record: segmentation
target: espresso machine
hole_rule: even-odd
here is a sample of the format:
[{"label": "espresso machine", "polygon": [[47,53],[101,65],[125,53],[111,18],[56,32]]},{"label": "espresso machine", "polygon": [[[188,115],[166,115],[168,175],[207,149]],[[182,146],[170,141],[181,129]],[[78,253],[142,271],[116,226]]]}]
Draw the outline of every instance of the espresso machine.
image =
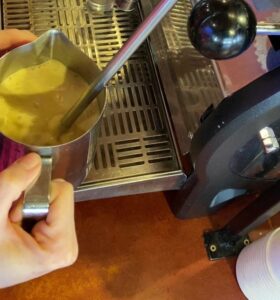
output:
[{"label": "espresso machine", "polygon": [[[240,55],[250,46],[257,34],[270,35],[275,50],[280,43],[275,37],[279,32],[279,24],[259,24],[249,6],[240,1],[203,1],[178,0],[173,8],[147,40],[131,57],[108,84],[108,108],[103,118],[92,170],[75,192],[75,200],[79,201],[150,192],[165,191],[171,209],[177,217],[185,219],[209,214],[236,197],[247,194],[260,194],[276,187],[280,176],[280,149],[279,145],[280,131],[280,68],[276,68],[231,95],[226,94],[215,59],[226,59]],[[27,29],[39,35],[52,28],[60,30],[103,69],[159,0],[35,0],[31,2],[27,0],[1,0],[0,13],[0,23],[3,29],[12,28]],[[216,34],[213,24],[219,27],[223,24],[234,25],[220,35]],[[230,14],[226,15],[227,9],[222,3],[236,2],[236,7],[231,7]],[[211,19],[207,13],[215,16],[218,10],[222,20]],[[236,29],[239,34],[234,40],[231,36]],[[276,199],[267,209],[275,208]],[[241,27],[235,27],[237,19]],[[234,14],[239,18],[232,21]]]}]

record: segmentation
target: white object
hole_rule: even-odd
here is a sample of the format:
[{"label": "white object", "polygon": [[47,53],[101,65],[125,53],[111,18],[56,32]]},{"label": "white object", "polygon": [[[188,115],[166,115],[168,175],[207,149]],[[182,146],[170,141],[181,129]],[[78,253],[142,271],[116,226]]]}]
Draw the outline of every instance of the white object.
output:
[{"label": "white object", "polygon": [[280,300],[280,228],[278,228],[264,236],[243,249],[238,258],[236,266],[236,274],[239,285],[246,297],[250,300]]}]

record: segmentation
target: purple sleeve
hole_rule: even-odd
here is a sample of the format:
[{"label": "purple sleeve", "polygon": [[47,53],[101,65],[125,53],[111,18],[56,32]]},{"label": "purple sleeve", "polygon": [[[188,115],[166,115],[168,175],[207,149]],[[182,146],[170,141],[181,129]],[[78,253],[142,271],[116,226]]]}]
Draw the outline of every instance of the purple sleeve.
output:
[{"label": "purple sleeve", "polygon": [[0,171],[2,171],[19,158],[23,156],[25,153],[24,148],[25,147],[8,139],[2,135],[0,133]]}]

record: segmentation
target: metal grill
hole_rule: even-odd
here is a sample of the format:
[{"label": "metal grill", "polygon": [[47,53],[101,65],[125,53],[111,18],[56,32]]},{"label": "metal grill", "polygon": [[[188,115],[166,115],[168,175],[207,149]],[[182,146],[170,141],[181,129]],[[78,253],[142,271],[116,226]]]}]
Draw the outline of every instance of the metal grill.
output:
[{"label": "metal grill", "polygon": [[200,59],[201,57],[197,51],[193,47],[188,37],[187,30],[187,16],[193,7],[189,1],[178,1],[173,9],[169,14],[162,22],[163,29],[165,30],[165,35],[168,47],[169,50],[174,53],[181,53],[182,49],[189,48],[188,54],[193,57],[197,57]]},{"label": "metal grill", "polygon": [[[123,68],[117,73],[108,86],[108,109],[105,115],[101,129],[93,168],[85,182],[87,186],[92,183],[158,173],[177,171],[179,167],[167,120],[159,87],[155,74],[152,60],[147,45],[144,44],[133,56]],[[64,32],[73,43],[77,45],[102,68],[108,63],[124,42],[131,34],[140,21],[139,11],[128,13],[115,10],[102,15],[90,12],[86,6],[85,1],[77,0],[3,0],[3,20],[4,28],[12,28],[29,29],[38,35],[51,28],[57,28]]]},{"label": "metal grill", "polygon": [[181,72],[178,75],[178,88],[177,92],[181,100],[181,106],[185,117],[184,120],[186,128],[190,138],[198,128],[200,123],[200,117],[208,106],[218,104],[222,98],[221,91],[210,60],[202,56],[195,50],[190,41],[188,35],[187,23],[186,16],[188,16],[191,10],[192,6],[189,1],[179,1],[169,15],[163,22],[163,27],[167,33],[166,36],[168,47],[172,54],[175,67],[177,71],[182,70],[181,66],[183,61],[185,72]]},{"label": "metal grill", "polygon": [[[190,141],[194,133],[198,128],[200,124],[200,118],[203,113],[211,104],[215,105],[219,103],[223,97],[213,66],[210,60],[201,56],[194,48],[191,43],[188,36],[187,19],[192,8],[191,1],[185,0],[178,0],[171,12],[163,20],[160,27],[152,34],[151,44],[158,59],[159,69],[161,77],[165,79],[166,84],[163,86],[165,91],[181,150],[184,153],[189,151]],[[158,0],[145,0],[143,5],[146,12],[150,10],[150,7],[156,4]],[[147,1],[152,5],[146,5],[146,10],[144,4]]]}]

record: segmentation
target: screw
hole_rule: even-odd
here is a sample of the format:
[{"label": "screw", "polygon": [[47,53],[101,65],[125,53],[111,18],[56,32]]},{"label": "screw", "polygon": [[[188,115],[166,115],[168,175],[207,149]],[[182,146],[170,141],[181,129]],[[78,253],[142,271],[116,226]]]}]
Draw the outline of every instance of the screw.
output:
[{"label": "screw", "polygon": [[211,245],[210,246],[210,251],[212,252],[216,252],[217,250],[217,246],[213,244]]},{"label": "screw", "polygon": [[246,240],[245,238],[243,242],[245,246],[249,245],[250,243],[249,239],[246,238]]}]

